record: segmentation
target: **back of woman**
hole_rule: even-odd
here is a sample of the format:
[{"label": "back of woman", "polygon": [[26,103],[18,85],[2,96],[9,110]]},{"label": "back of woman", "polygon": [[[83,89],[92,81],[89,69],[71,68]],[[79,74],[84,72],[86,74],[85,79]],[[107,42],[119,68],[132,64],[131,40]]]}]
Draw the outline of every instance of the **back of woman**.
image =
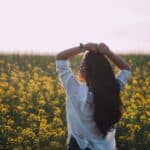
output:
[{"label": "back of woman", "polygon": [[[93,150],[93,149],[98,150],[109,150],[114,149],[116,145],[115,140],[115,136],[116,128],[112,129],[112,131],[108,132],[106,137],[104,138],[103,138],[101,133],[99,133],[99,129],[97,127],[96,123],[93,118],[94,110],[94,102],[93,93],[89,91],[88,87],[85,85],[81,85],[80,93],[81,92],[83,93],[78,95],[82,96],[79,98],[81,102],[80,101],[80,105],[72,105],[75,107],[71,107],[71,109],[74,113],[73,112],[72,117],[70,112],[70,121],[68,122],[72,123],[69,125],[72,127],[71,130],[71,135],[76,139],[78,144],[80,147],[80,148],[84,149],[87,147]],[[77,117],[75,118],[74,112]]]},{"label": "back of woman", "polygon": [[[94,49],[95,44],[91,43],[87,43],[85,49],[90,51],[84,54],[79,71],[79,76],[83,83],[76,79],[70,67],[70,62],[66,58],[76,53],[81,51],[81,46],[70,49],[63,52],[56,56],[56,69],[58,72],[60,80],[66,92],[66,114],[68,134],[67,142],[69,150],[78,149],[104,150],[111,150],[115,149],[116,145],[115,136],[117,124],[121,117],[123,112],[123,105],[120,96],[120,92],[124,87],[128,80],[130,76],[131,72],[128,65],[121,58],[110,51],[108,47],[104,44],[100,44]],[[109,58],[116,64],[117,64],[120,70],[116,76],[115,76],[111,66],[104,54]]]}]

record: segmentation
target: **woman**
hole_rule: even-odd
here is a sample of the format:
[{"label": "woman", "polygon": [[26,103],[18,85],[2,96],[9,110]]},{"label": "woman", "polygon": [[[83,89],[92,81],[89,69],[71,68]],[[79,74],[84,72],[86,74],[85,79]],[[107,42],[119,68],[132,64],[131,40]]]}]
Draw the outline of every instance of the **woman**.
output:
[{"label": "woman", "polygon": [[[90,43],[84,44],[80,43],[80,45],[63,51],[56,55],[56,71],[58,72],[59,78],[65,90],[66,94],[66,113],[68,134],[67,143],[67,150],[112,150],[116,149],[116,145],[115,136],[116,131],[117,123],[120,119],[123,113],[123,105],[119,95],[121,90],[123,89],[129,78],[131,74],[131,70],[129,66],[123,59],[112,52],[106,44],[102,43],[98,44],[94,43]],[[80,81],[75,77],[70,66],[69,58],[82,52],[85,52],[82,58],[80,68],[78,73]],[[111,66],[108,59],[115,63],[120,69],[116,76],[115,76]]]}]

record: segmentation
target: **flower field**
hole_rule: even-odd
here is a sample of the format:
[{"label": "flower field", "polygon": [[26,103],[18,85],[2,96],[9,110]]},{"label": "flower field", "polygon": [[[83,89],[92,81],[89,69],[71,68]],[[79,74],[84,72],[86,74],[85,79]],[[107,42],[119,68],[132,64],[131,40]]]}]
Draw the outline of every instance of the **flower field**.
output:
[{"label": "flower field", "polygon": [[[66,122],[65,99],[66,96],[64,90],[61,86],[55,67],[55,56],[38,56],[0,55],[0,150],[66,150],[66,144],[67,133]],[[150,150],[150,55],[123,55],[122,57],[128,62],[132,69],[132,75],[128,83],[120,94],[125,107],[125,111],[122,118],[118,124],[117,128],[116,137],[117,146],[119,150]],[[81,56],[77,56],[70,59],[73,72],[76,73],[80,63]],[[114,73],[117,73],[118,69],[113,63]]]}]

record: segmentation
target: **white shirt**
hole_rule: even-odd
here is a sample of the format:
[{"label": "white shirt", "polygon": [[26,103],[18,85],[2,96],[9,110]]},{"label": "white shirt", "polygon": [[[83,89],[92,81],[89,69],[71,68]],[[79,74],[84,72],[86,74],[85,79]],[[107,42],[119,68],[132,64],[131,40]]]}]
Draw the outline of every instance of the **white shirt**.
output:
[{"label": "white shirt", "polygon": [[[56,60],[56,70],[58,73],[59,79],[63,88],[65,89],[66,95],[66,115],[67,123],[68,137],[67,142],[68,142],[71,135],[73,135],[75,138],[80,147],[80,148],[84,149],[87,147],[91,148],[93,150],[114,150],[116,147],[116,143],[115,138],[116,128],[112,131],[108,133],[105,139],[102,139],[102,136],[98,134],[98,129],[96,128],[96,124],[92,117],[94,108],[93,101],[93,93],[89,91],[88,86],[78,81],[75,77],[70,66],[70,61],[66,59],[67,60]],[[116,78],[120,85],[121,91],[127,82],[131,74],[131,71],[123,69],[117,73]]]}]

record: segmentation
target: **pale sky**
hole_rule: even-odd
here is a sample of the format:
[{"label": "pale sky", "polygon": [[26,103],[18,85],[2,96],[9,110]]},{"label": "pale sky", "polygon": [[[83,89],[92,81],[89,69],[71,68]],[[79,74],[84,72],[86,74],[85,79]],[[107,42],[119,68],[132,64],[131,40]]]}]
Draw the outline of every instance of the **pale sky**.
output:
[{"label": "pale sky", "polygon": [[119,53],[150,53],[150,0],[0,0],[0,53],[4,52],[17,53],[38,53],[42,54],[44,53],[48,54],[52,53],[55,54],[63,50],[76,46],[78,46],[80,42],[84,43],[91,42],[96,42],[98,43],[103,42],[107,44],[114,52]]}]

